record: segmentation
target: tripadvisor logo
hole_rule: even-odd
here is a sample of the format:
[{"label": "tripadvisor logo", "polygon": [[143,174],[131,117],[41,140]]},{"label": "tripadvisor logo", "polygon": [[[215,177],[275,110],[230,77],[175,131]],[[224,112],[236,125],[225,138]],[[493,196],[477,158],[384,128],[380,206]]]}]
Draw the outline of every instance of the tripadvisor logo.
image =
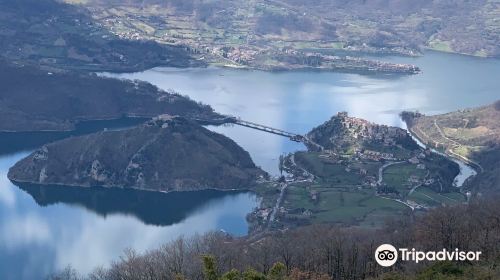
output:
[{"label": "tripadvisor logo", "polygon": [[375,252],[375,258],[378,264],[382,266],[387,267],[394,265],[397,261],[398,257],[398,253],[395,247],[389,244],[383,244],[378,247]]},{"label": "tripadvisor logo", "polygon": [[451,251],[445,249],[438,251],[429,251],[427,252],[414,250],[414,248],[410,250],[405,248],[401,248],[397,249],[393,246],[389,244],[383,244],[378,247],[375,252],[375,258],[378,264],[384,267],[389,267],[395,264],[399,259],[402,261],[411,261],[417,263],[425,260],[428,261],[478,261],[481,254],[481,251],[461,251],[458,249]]}]

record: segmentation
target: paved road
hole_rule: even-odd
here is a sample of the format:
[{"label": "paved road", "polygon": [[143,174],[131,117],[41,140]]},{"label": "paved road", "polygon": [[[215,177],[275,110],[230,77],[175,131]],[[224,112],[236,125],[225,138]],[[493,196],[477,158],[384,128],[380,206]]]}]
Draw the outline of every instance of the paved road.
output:
[{"label": "paved road", "polygon": [[309,172],[306,170],[300,167],[295,163],[295,158],[293,153],[290,157],[290,161],[293,166],[298,169],[302,170],[304,176],[307,177],[305,180],[294,180],[293,182],[287,183],[288,182],[283,183],[280,190],[280,194],[272,211],[269,218],[267,227],[269,228],[274,220],[275,220],[276,215],[283,201],[286,190],[288,188],[289,184],[297,183],[310,181],[314,180],[314,175]]},{"label": "paved road", "polygon": [[378,180],[377,184],[380,185],[383,183],[383,172],[387,167],[398,164],[404,163],[406,161],[400,161],[396,162],[393,162],[387,163],[380,167],[379,169]]},{"label": "paved road", "polygon": [[275,219],[275,217],[278,211],[283,199],[285,191],[288,186],[288,183],[283,183],[281,189],[280,194],[274,207],[270,216],[268,223],[268,227],[270,227],[270,226]]},{"label": "paved road", "polygon": [[463,161],[467,164],[472,164],[478,167],[480,171],[480,172],[484,172],[484,170],[482,166],[478,163],[462,155],[458,154],[453,151],[454,148],[457,148],[462,147],[462,144],[446,136],[446,135],[440,126],[438,125],[437,120],[434,120],[434,125],[438,131],[441,137],[450,142],[454,144],[451,148],[447,149],[447,151],[457,158],[461,159]]}]

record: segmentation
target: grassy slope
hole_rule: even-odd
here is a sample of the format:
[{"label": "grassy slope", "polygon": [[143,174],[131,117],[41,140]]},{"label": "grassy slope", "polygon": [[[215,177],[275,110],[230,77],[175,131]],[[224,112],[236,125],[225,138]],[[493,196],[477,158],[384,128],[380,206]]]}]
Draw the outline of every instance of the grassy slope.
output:
[{"label": "grassy slope", "polygon": [[[389,50],[399,48],[408,48],[413,49],[424,46],[443,51],[448,51],[481,56],[499,56],[500,25],[496,19],[500,11],[500,4],[495,1],[395,1],[316,1],[313,6],[309,1],[295,0],[198,2],[193,0],[179,1],[171,0],[163,2],[152,1],[130,1],[130,5],[111,2],[113,9],[108,9],[109,1],[89,0],[85,5],[96,9],[96,15],[104,19],[111,14],[135,26],[139,13],[147,23],[160,34],[175,34],[182,37],[203,38],[202,42],[227,46],[244,44],[248,42],[252,45],[263,44],[274,47],[291,46],[298,49],[308,48],[350,46],[360,50],[370,50],[362,44],[375,48],[385,48]],[[110,23],[111,28],[128,29],[127,25]],[[136,30],[145,31],[143,22]],[[139,6],[144,2],[144,7]],[[165,38],[155,38],[161,40]]]},{"label": "grassy slope", "polygon": [[488,106],[472,109],[463,110],[446,114],[433,116],[423,116],[411,121],[411,128],[416,134],[420,138],[425,142],[443,149],[450,155],[472,162],[476,166],[479,171],[484,170],[469,183],[468,187],[474,189],[496,189],[500,188],[500,173],[498,167],[500,151],[500,101]]}]

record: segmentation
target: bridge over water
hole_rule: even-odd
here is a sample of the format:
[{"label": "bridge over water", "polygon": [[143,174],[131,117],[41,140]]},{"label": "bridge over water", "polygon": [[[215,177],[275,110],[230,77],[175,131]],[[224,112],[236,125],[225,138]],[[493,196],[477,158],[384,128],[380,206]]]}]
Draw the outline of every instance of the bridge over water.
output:
[{"label": "bridge over water", "polygon": [[281,136],[286,137],[293,141],[297,142],[301,142],[307,145],[308,144],[313,146],[320,150],[323,150],[323,147],[309,139],[309,138],[303,135],[298,134],[286,131],[268,126],[256,123],[243,120],[237,117],[231,116],[223,116],[223,118],[209,121],[199,120],[200,121],[212,124],[218,124],[216,125],[227,124],[234,124],[254,129]]},{"label": "bridge over water", "polygon": [[234,121],[234,124],[266,132],[286,137],[293,141],[298,142],[303,142],[305,138],[304,136],[290,132],[285,131],[280,129],[274,128],[267,126],[239,119],[238,119]]}]

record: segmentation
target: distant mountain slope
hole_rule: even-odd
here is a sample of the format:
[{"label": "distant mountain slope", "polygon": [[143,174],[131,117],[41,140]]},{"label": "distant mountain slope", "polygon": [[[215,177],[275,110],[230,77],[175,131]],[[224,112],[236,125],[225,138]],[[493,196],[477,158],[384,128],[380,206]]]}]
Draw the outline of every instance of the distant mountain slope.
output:
[{"label": "distant mountain slope", "polygon": [[19,162],[9,172],[9,178],[14,181],[48,185],[55,184],[87,187],[94,186],[132,188],[159,191],[186,191],[206,189],[220,189],[224,190],[249,188],[259,176],[266,174],[255,166],[248,153],[227,137],[210,131],[186,119],[163,116],[138,127],[127,130],[104,132],[62,140],[45,146]]},{"label": "distant mountain slope", "polygon": [[0,56],[10,60],[69,69],[80,69],[102,71],[136,71],[162,65],[183,67],[202,64],[201,62],[193,60],[183,47],[161,45],[151,41],[131,41],[122,39],[106,30],[101,24],[95,22],[85,10],[53,0],[0,0]]},{"label": "distant mountain slope", "polygon": [[216,115],[210,107],[198,103],[176,93],[168,93],[144,82],[134,82],[108,78],[97,77],[96,75],[78,74],[70,72],[62,73],[54,73],[40,70],[34,67],[13,65],[0,61],[0,131],[38,131],[51,130],[55,131],[74,130],[76,122],[84,120],[101,120],[118,119],[125,116],[150,118],[165,113],[190,117],[200,117],[209,118]]},{"label": "distant mountain slope", "polygon": [[480,190],[493,189],[500,190],[500,101],[498,101],[492,105],[471,109],[467,109],[440,115],[430,116],[426,116],[416,113],[404,112],[403,116],[412,132],[424,142],[430,145],[444,150],[448,154],[468,162],[481,172],[468,184],[469,188]]},{"label": "distant mountain slope", "polygon": [[412,47],[424,46],[439,50],[484,56],[500,56],[500,24],[498,20],[500,13],[500,2],[493,0],[480,0],[476,1],[460,0],[424,0],[420,1],[404,0],[336,0],[332,1],[328,0],[315,1],[314,4],[304,0],[279,0],[274,2],[286,3],[302,9],[309,9],[316,15],[328,21],[337,22],[339,37],[347,39],[352,38],[354,42],[363,43],[374,46],[395,45],[404,45]]},{"label": "distant mountain slope", "polygon": [[275,47],[291,46],[295,48],[342,48],[348,50],[409,53],[422,47],[480,56],[500,57],[500,2],[493,0],[468,1],[428,0],[419,1],[407,0],[322,0],[318,1],[296,0],[257,0],[253,1],[231,0],[208,1],[204,0],[140,0],[118,1],[96,0],[65,0],[66,2],[82,4],[90,10],[94,17],[114,32],[126,36],[148,37],[163,41],[181,42],[200,47],[205,44],[232,47],[244,45]]}]

